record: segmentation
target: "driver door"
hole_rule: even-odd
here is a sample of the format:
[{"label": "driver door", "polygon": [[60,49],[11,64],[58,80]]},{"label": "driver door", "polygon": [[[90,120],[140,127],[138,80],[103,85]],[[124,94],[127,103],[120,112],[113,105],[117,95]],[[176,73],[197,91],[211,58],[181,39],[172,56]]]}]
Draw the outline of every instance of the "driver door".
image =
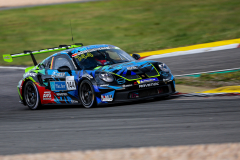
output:
[{"label": "driver door", "polygon": [[[73,74],[72,76],[72,72],[74,69],[74,67],[71,60],[70,59],[67,55],[58,55],[52,58],[52,64],[49,70],[48,69],[48,74],[50,77],[50,82],[49,80],[51,91],[53,91],[56,95],[54,98],[54,100],[58,103],[65,103],[72,102],[72,98],[70,98],[68,92],[71,91],[76,90],[76,84],[74,78]],[[60,69],[65,68],[66,70],[67,66],[70,70],[68,71],[64,71]]]}]

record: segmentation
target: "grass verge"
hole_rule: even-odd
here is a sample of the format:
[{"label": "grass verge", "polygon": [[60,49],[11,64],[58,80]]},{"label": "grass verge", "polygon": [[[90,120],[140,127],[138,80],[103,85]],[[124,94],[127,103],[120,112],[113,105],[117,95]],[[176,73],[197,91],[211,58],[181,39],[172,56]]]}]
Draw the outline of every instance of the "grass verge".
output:
[{"label": "grass verge", "polygon": [[228,86],[240,85],[240,71],[235,71],[237,72],[225,73],[205,74],[203,74],[199,77],[186,77],[176,78],[176,84],[179,85],[184,85],[200,87],[215,88],[219,87]]},{"label": "grass verge", "polygon": [[[86,45],[91,44],[112,44],[118,46],[129,53],[148,51],[169,48],[177,47],[228,39],[240,38],[240,23],[239,19],[240,11],[240,0],[210,0],[206,1],[190,0],[172,0],[171,2],[168,0],[109,0],[100,2],[78,3],[36,7],[0,11],[0,54],[9,54],[22,52],[24,50],[33,50],[57,46],[60,44],[71,44],[70,20],[72,20],[73,31],[75,42],[81,42]],[[0,65],[32,65],[30,57],[23,58],[15,59],[13,64],[6,63],[0,57]],[[37,55],[39,61],[51,54]]]}]

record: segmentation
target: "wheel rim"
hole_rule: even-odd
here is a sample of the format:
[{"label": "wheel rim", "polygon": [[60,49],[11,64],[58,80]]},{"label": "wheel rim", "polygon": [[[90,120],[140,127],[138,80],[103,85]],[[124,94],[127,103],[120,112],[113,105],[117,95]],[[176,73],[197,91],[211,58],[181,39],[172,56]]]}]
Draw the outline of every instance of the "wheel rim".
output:
[{"label": "wheel rim", "polygon": [[33,85],[27,85],[25,93],[25,98],[26,102],[28,105],[28,106],[32,107],[36,104],[37,96],[36,91]]},{"label": "wheel rim", "polygon": [[80,89],[81,93],[81,99],[84,104],[88,106],[89,104],[90,106],[93,100],[93,95],[92,90],[89,84],[87,83],[83,83],[81,87],[81,91]]}]

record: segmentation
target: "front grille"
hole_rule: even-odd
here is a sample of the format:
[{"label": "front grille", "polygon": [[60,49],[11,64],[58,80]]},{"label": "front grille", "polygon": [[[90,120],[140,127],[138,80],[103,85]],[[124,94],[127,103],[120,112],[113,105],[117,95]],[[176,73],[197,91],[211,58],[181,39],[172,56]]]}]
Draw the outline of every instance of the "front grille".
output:
[{"label": "front grille", "polygon": [[141,98],[155,95],[169,93],[169,87],[167,86],[162,86],[164,87],[152,88],[143,90],[131,92],[129,94],[129,98],[132,99],[137,98]]}]

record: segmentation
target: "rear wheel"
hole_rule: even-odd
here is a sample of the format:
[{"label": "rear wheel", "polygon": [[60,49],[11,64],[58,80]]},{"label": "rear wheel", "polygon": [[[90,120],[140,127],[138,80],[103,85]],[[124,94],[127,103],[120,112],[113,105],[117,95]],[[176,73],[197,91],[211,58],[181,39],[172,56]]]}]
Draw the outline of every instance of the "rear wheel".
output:
[{"label": "rear wheel", "polygon": [[40,102],[38,90],[36,86],[32,81],[28,81],[25,86],[24,89],[24,98],[27,106],[32,110],[34,110],[39,109],[40,105]]},{"label": "rear wheel", "polygon": [[92,84],[89,80],[83,80],[80,85],[79,89],[79,93],[80,99],[82,103],[85,108],[89,108],[92,107],[96,105],[95,94]]}]

